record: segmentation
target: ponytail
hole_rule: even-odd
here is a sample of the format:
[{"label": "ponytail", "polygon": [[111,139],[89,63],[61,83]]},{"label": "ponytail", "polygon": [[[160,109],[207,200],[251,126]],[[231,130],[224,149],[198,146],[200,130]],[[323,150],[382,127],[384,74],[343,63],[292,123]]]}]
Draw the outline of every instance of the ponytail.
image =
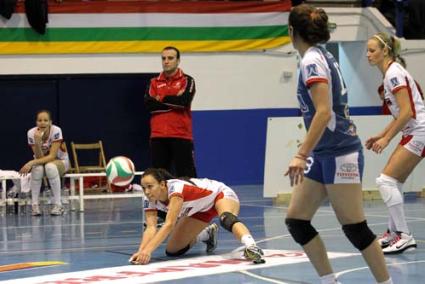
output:
[{"label": "ponytail", "polygon": [[394,61],[398,62],[400,64],[405,68],[406,68],[406,62],[404,58],[400,56],[401,46],[400,41],[396,38],[393,36],[391,36],[390,39],[391,40],[392,54],[391,52]]}]

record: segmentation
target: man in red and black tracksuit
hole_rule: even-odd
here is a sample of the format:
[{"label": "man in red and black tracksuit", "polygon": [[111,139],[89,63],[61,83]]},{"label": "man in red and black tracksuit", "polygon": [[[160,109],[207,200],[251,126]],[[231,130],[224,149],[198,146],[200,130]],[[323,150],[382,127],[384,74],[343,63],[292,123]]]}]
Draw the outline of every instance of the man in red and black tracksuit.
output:
[{"label": "man in red and black tracksuit", "polygon": [[192,124],[191,103],[195,93],[195,82],[192,77],[184,73],[178,66],[180,62],[180,53],[178,49],[170,46],[163,49],[161,54],[163,71],[158,77],[152,78],[145,94],[144,100],[146,109],[151,112],[151,118],[150,122],[151,130],[151,140],[152,166],[156,168],[163,168],[173,173],[177,176],[196,177],[196,172],[194,160],[194,151],[192,129]]}]

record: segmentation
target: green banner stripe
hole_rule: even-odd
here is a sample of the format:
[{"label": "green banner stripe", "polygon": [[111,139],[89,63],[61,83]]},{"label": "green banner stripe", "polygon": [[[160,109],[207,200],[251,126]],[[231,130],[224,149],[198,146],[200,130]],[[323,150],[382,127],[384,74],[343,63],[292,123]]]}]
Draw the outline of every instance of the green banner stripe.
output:
[{"label": "green banner stripe", "polygon": [[48,28],[45,35],[41,35],[29,28],[4,28],[0,29],[0,42],[14,42],[55,41],[59,42],[74,41],[131,41],[136,40],[140,41],[147,40],[193,40],[197,41],[208,40],[228,40],[257,39],[274,38],[288,35],[288,30],[287,26],[257,26],[253,27],[175,27],[121,28]]}]

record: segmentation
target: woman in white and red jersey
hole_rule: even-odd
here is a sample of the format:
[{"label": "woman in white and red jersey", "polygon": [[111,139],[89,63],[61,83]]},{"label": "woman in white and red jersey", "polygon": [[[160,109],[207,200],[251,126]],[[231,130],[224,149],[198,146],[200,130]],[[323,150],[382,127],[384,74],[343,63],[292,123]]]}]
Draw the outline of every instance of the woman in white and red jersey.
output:
[{"label": "woman in white and red jersey", "polygon": [[379,154],[387,147],[390,142],[398,133],[402,131],[402,139],[394,151],[376,182],[382,198],[389,210],[389,220],[388,229],[379,240],[385,254],[401,253],[407,249],[412,249],[416,248],[416,243],[407,225],[404,212],[402,190],[403,184],[410,174],[425,155],[425,108],[422,93],[419,86],[405,68],[405,60],[399,56],[400,42],[395,38],[385,33],[378,33],[369,39],[367,46],[367,55],[369,63],[376,66],[383,75],[383,83],[380,89],[385,108],[389,110],[394,119],[388,124],[382,132],[366,141],[366,148],[370,149]]},{"label": "woman in white and red jersey", "polygon": [[43,110],[36,113],[36,127],[31,128],[27,133],[28,143],[34,154],[34,158],[26,163],[20,170],[20,174],[27,174],[31,172],[31,180],[30,185],[32,197],[32,216],[41,216],[41,211],[39,205],[39,197],[43,176],[46,175],[53,193],[54,201],[53,207],[50,213],[52,215],[63,215],[63,208],[61,202],[61,186],[60,177],[68,170],[70,166],[68,154],[63,143],[63,138],[61,129],[57,126],[52,124],[50,111]]},{"label": "woman in white and red jersey", "polygon": [[[245,245],[244,256],[255,263],[264,263],[262,250],[257,246],[248,229],[237,217],[240,207],[238,198],[234,191],[223,183],[205,178],[177,179],[163,169],[149,168],[143,173],[141,182],[146,198],[144,206],[147,226],[143,234],[142,240],[138,250],[129,260],[134,264],[148,264],[152,254],[169,235],[165,253],[169,256],[180,256],[187,252],[196,242],[201,241],[207,244],[207,253],[212,252],[216,247],[218,226],[214,223],[210,225],[211,220],[216,216],[220,216],[220,223],[222,227],[233,233],[235,237]],[[164,225],[157,231],[157,210],[167,211],[167,215]]]}]

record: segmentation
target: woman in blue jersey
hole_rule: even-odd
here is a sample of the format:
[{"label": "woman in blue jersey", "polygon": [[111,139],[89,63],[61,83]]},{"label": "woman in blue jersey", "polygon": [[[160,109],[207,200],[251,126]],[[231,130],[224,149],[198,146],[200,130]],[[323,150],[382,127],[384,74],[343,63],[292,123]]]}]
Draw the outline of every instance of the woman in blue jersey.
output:
[{"label": "woman in blue jersey", "polygon": [[363,156],[361,142],[357,135],[355,126],[349,118],[347,100],[347,91],[338,64],[332,55],[320,44],[329,41],[328,18],[324,10],[307,5],[300,5],[293,8],[289,16],[289,33],[294,47],[299,53],[301,57],[297,95],[307,131],[305,138],[297,153],[291,161],[286,173],[290,178],[291,186],[295,186],[285,221],[289,231],[295,241],[301,245],[321,278],[321,284],[338,283],[328,259],[326,249],[318,233],[311,224],[312,218],[324,200],[328,198],[347,238],[362,254],[378,283],[392,283],[387,270],[382,252],[374,234],[367,225],[362,206],[362,190],[361,183],[363,168]]}]

